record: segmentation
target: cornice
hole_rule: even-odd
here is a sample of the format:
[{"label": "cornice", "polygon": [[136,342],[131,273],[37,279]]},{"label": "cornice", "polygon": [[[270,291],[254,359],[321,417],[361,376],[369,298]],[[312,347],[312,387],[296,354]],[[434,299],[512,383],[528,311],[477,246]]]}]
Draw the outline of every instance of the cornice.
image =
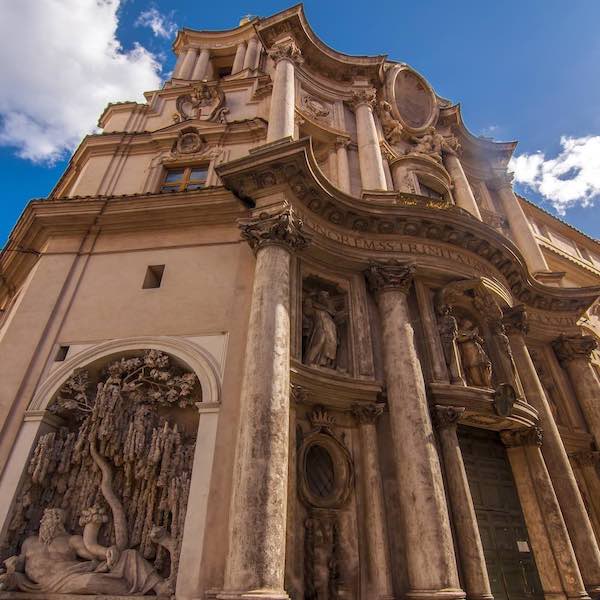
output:
[{"label": "cornice", "polygon": [[184,28],[178,31],[176,38],[172,46],[174,52],[178,54],[185,48],[189,46],[200,48],[204,47],[219,48],[228,48],[248,39],[254,34],[254,25],[258,19],[254,18],[239,26],[228,30],[212,31]]},{"label": "cornice", "polygon": [[298,4],[285,10],[255,23],[255,29],[264,46],[269,49],[277,39],[285,35],[292,35],[301,51],[308,67],[314,65],[321,74],[325,74],[331,79],[349,82],[358,77],[366,78],[374,82],[379,81],[380,72],[387,55],[369,56],[355,56],[342,53],[331,48],[321,40],[311,28],[306,18],[302,5]]},{"label": "cornice", "polygon": [[[411,194],[386,194],[379,200],[375,194],[367,200],[350,196],[337,189],[320,171],[314,155],[309,137],[297,141],[270,144],[254,150],[248,156],[219,165],[216,169],[225,186],[249,205],[254,205],[256,199],[283,190],[295,204],[350,233],[386,237],[432,240],[473,253],[489,264],[500,280],[507,281],[516,303],[523,303],[542,310],[579,313],[587,309],[600,293],[600,287],[588,288],[554,288],[538,283],[528,271],[522,254],[512,242],[495,230],[456,206],[440,206],[427,198]],[[374,258],[365,251],[365,258]]]},{"label": "cornice", "polygon": [[558,257],[566,261],[572,265],[586,272],[586,274],[593,276],[598,279],[600,279],[600,270],[591,265],[559,248],[543,237],[536,235],[536,239],[542,248],[551,252]]},{"label": "cornice", "polygon": [[448,125],[452,127],[460,142],[464,153],[468,156],[471,155],[477,157],[479,162],[482,158],[487,158],[491,164],[498,168],[506,168],[511,157],[517,145],[518,141],[500,142],[476,136],[469,131],[463,119],[460,103],[449,106],[441,107],[438,123]]}]

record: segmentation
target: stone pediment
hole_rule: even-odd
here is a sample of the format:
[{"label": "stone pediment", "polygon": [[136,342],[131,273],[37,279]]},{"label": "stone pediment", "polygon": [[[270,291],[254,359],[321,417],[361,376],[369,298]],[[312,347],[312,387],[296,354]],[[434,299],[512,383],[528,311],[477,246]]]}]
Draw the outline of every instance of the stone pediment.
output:
[{"label": "stone pediment", "polygon": [[[317,164],[309,137],[295,142],[287,140],[258,148],[248,156],[221,165],[216,169],[225,186],[249,206],[254,206],[256,199],[283,190],[291,192],[291,200],[295,201],[307,211],[339,229],[348,231],[348,239],[358,233],[376,238],[380,236],[414,239],[419,238],[436,242],[475,254],[498,274],[499,278],[506,281],[516,301],[544,311],[579,312],[586,310],[600,294],[600,288],[551,288],[536,281],[529,272],[522,254],[512,242],[494,229],[453,204],[434,202],[429,198],[414,194],[386,192],[380,195],[372,194],[366,199],[352,197],[340,191],[324,176]],[[396,246],[390,243],[387,250],[394,251]]]}]

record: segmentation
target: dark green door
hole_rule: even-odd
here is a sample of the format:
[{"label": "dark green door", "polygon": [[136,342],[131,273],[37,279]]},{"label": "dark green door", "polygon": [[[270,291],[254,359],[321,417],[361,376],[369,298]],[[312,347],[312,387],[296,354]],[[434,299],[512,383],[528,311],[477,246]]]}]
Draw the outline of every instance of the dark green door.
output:
[{"label": "dark green door", "polygon": [[506,451],[497,433],[468,427],[459,427],[459,439],[477,517],[478,524],[483,545],[492,592],[496,600],[529,600],[544,599],[525,524]]}]

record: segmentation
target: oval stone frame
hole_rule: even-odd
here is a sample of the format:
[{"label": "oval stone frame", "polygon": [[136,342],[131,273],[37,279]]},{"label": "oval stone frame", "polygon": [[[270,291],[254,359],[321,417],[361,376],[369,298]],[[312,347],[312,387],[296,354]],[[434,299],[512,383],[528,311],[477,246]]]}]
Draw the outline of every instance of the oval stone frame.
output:
[{"label": "oval stone frame", "polygon": [[[305,437],[298,451],[298,491],[303,502],[309,506],[319,508],[341,508],[349,498],[353,487],[354,471],[351,457],[349,451],[332,435],[322,431],[311,433]],[[333,464],[334,479],[332,492],[327,496],[323,497],[313,493],[307,475],[307,461],[310,449],[318,445],[327,451]]]},{"label": "oval stone frame", "polygon": [[428,83],[418,72],[406,65],[395,65],[387,71],[386,77],[385,90],[386,99],[392,107],[392,114],[408,132],[415,134],[422,133],[437,121],[439,110],[436,95]]}]

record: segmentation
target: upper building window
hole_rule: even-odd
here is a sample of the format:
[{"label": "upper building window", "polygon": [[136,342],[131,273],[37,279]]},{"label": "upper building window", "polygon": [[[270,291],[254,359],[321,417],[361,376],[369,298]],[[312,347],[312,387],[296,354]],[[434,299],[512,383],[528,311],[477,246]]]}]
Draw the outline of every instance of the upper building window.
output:
[{"label": "upper building window", "polygon": [[419,184],[421,195],[426,196],[433,199],[439,200],[443,200],[444,196],[443,193],[440,192],[424,184],[419,180]]},{"label": "upper building window", "polygon": [[208,166],[195,166],[193,167],[179,168],[167,170],[160,190],[161,192],[182,191],[187,191],[199,189],[205,187],[208,173]]}]

